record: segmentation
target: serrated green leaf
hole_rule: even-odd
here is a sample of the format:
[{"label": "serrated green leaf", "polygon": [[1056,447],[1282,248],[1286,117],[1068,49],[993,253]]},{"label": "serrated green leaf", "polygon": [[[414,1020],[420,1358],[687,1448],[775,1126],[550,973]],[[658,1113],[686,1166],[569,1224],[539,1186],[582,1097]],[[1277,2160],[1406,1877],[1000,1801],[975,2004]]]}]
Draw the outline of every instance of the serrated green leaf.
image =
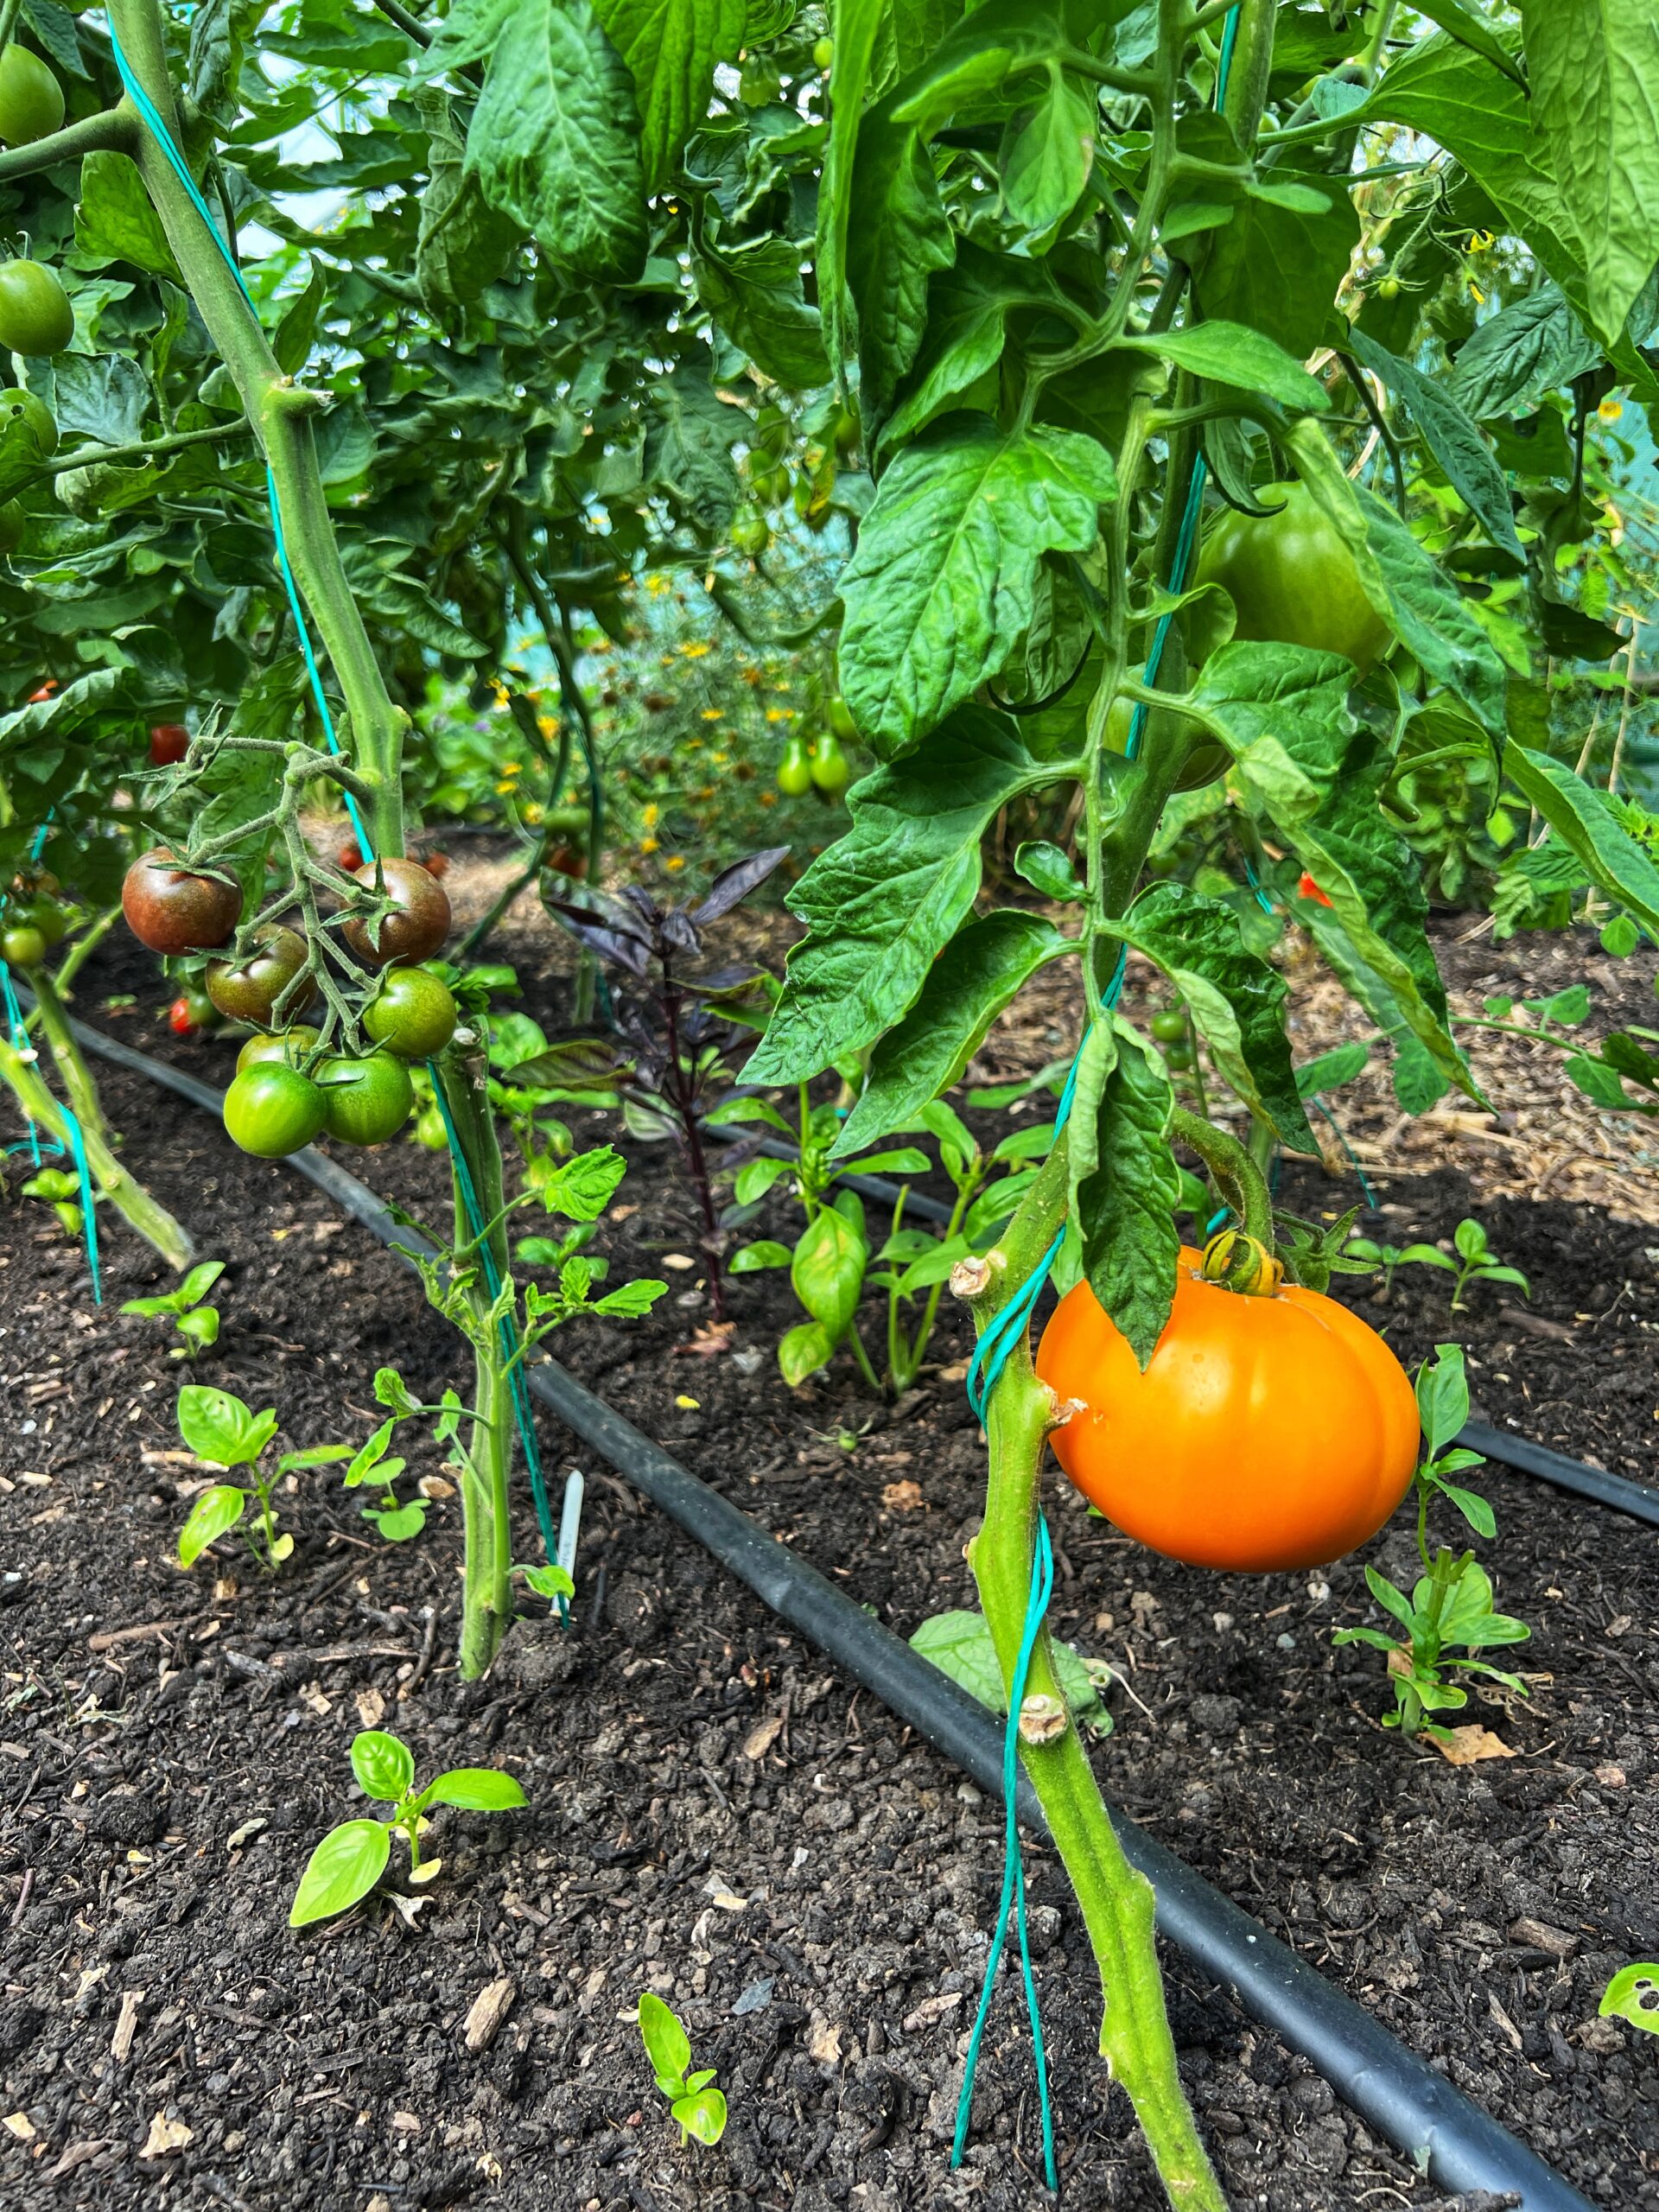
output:
[{"label": "serrated green leaf", "polygon": [[672,175],[687,138],[708,112],[716,63],[734,61],[742,43],[747,19],[746,0],[596,0],[598,16],[632,75],[639,119],[645,190],[657,192]]},{"label": "serrated green leaf", "polygon": [[1095,1295],[1129,1344],[1143,1370],[1153,1356],[1173,1306],[1180,1243],[1173,1219],[1180,1193],[1180,1176],[1166,1134],[1174,1096],[1161,1064],[1127,1022],[1098,1020],[1085,1043],[1070,1126],[1072,1187],[1071,1215],[1081,1235],[1083,1268]]},{"label": "serrated green leaf", "polygon": [[853,828],[815,861],[789,896],[788,905],[809,928],[789,956],[783,995],[742,1077],[749,1084],[805,1082],[844,1054],[859,1052],[893,1024],[916,1000],[938,957],[972,906],[981,877],[980,839],[996,810],[1020,791],[1052,779],[1055,771],[1030,759],[1012,721],[978,709],[963,709],[905,759],[855,785],[848,798]]},{"label": "serrated green leaf", "polygon": [[1155,884],[1135,901],[1122,928],[1123,939],[1153,960],[1173,981],[1227,1084],[1297,1152],[1317,1150],[1302,1106],[1286,1028],[1287,984],[1272,964],[1246,949],[1233,908],[1175,880]]},{"label": "serrated green leaf", "polygon": [[861,531],[857,550],[841,579],[844,613],[839,660],[843,694],[861,732],[881,758],[893,759],[912,745],[1001,669],[1032,616],[1037,566],[1046,550],[1087,551],[1096,540],[1099,508],[1116,497],[1110,456],[1090,438],[1041,426],[1009,433],[985,416],[958,414],[934,425],[889,465]]},{"label": "serrated green leaf", "polygon": [[950,941],[929,972],[919,995],[906,1016],[875,1047],[863,1092],[838,1135],[830,1156],[841,1160],[910,1121],[930,1100],[957,1081],[995,1020],[1033,974],[1066,949],[1064,935],[1041,918],[1007,910],[971,921]]},{"label": "serrated green leaf", "polygon": [[1445,379],[1427,377],[1409,363],[1397,358],[1356,327],[1349,340],[1355,355],[1405,402],[1427,447],[1451,484],[1481,524],[1491,542],[1522,560],[1525,557],[1516,529],[1510,499],[1502,471],[1476,426],[1447,391]]},{"label": "serrated green leaf", "polygon": [[632,79],[588,0],[458,0],[434,38],[423,67],[429,76],[482,60],[487,71],[467,134],[467,162],[490,204],[534,236],[554,267],[572,281],[631,282],[643,269],[648,244],[639,131]]},{"label": "serrated green leaf", "polygon": [[1395,512],[1367,489],[1349,479],[1323,433],[1306,419],[1292,425],[1286,436],[1306,488],[1348,548],[1368,601],[1428,675],[1458,694],[1492,736],[1501,739],[1506,728],[1504,665],[1479,624]]}]

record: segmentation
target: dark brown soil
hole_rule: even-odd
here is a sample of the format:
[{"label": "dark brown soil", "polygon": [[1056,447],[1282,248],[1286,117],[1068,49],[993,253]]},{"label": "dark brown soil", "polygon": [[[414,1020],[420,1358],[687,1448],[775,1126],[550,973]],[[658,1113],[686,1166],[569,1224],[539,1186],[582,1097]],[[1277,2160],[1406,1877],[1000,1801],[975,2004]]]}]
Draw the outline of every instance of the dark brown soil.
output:
[{"label": "dark brown soil", "polygon": [[[499,2206],[565,2212],[735,2206],[888,2212],[967,2203],[1011,2212],[1041,2198],[1034,2088],[1012,1983],[999,1994],[965,2171],[947,2170],[957,2087],[1001,1878],[998,1811],[594,1465],[572,1633],[527,1620],[482,1686],[453,1674],[459,1521],[445,1502],[412,1546],[382,1547],[328,1468],[281,1501],[296,1555],[273,1582],[232,1554],[185,1575],[169,1560],[196,1469],[178,1460],[166,1325],[116,1314],[162,1271],[118,1225],[105,1230],[106,1304],[94,1312],[79,1256],[29,1201],[0,1211],[0,1559],[8,1654],[0,1740],[2,2196],[18,2208]],[[1062,1484],[1051,1493],[1061,1631],[1123,1673],[1098,1769],[1117,1799],[1605,2206],[1659,2208],[1659,2075],[1651,2039],[1595,2017],[1600,1988],[1659,1929],[1659,1670],[1645,1634],[1654,1531],[1494,1468],[1498,1541],[1483,1548],[1506,1608],[1533,1622],[1530,1698],[1470,1707],[1516,1755],[1461,1770],[1384,1732],[1379,1655],[1332,1648],[1332,1625],[1375,1618],[1360,1566],[1249,1580],[1185,1571],[1116,1537]],[[977,1515],[982,1453],[958,1385],[934,1377],[896,1410],[874,1403],[842,1367],[791,1398],[770,1361],[786,1292],[764,1275],[734,1287],[741,1357],[675,1353],[708,1313],[701,1291],[677,1288],[648,1322],[568,1331],[559,1355],[648,1432],[906,1634],[928,1613],[972,1599],[960,1548]],[[228,1266],[221,1341],[194,1373],[281,1413],[286,1446],[362,1437],[373,1423],[372,1370],[391,1359],[423,1393],[467,1384],[461,1349],[404,1269],[287,1170],[243,1159],[207,1118],[108,1071],[99,1078],[132,1165]],[[1647,1231],[1559,1204],[1490,1203],[1450,1171],[1383,1187],[1388,1241],[1446,1236],[1467,1211],[1534,1282],[1531,1306],[1486,1289],[1449,1318],[1446,1277],[1403,1271],[1388,1303],[1358,1302],[1410,1357],[1453,1335],[1467,1344],[1483,1410],[1562,1449],[1650,1478],[1659,1306]],[[1337,2104],[1319,2077],[1173,1959],[1171,2004],[1185,2073],[1234,2205],[1296,2212],[1447,2202]],[[295,1879],[317,1836],[353,1811],[349,1738],[376,1708],[434,1766],[494,1760],[522,1777],[531,1809],[507,1819],[445,1815],[434,1839],[445,1865],[410,1926],[384,1898],[323,1932],[285,1927]],[[1067,2202],[1149,2212],[1161,2199],[1093,2049],[1096,1997],[1087,1947],[1055,1865],[1033,1853],[1035,1927]],[[732,2104],[720,2149],[680,2148],[627,2018],[646,1986],[671,1999]],[[617,1280],[691,1248],[656,1149],[640,1154],[605,1241]],[[346,1160],[378,1192],[441,1217],[442,1161],[403,1143]],[[487,2048],[467,2049],[468,2008],[500,1980],[511,2005]],[[1410,1573],[1403,1518],[1369,1554],[1396,1576]],[[230,1054],[206,1043],[179,1056],[223,1083]],[[1291,1186],[1307,1210],[1339,1203],[1312,1179]],[[556,1481],[570,1440],[543,1420]],[[154,2156],[158,2115],[190,2133]],[[953,1314],[937,1357],[966,1350]]]}]

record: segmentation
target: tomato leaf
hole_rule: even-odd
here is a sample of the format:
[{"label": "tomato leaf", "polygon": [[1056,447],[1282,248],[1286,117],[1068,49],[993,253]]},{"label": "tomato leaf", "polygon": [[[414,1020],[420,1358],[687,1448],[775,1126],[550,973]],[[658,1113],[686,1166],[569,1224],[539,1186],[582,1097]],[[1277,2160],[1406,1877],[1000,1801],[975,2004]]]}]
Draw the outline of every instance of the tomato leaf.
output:
[{"label": "tomato leaf", "polygon": [[1605,341],[1615,342],[1659,255],[1659,137],[1654,124],[1659,108],[1659,58],[1648,0],[1521,0],[1535,140],[1551,171],[1583,253],[1590,323]]},{"label": "tomato leaf", "polygon": [[1491,735],[1501,740],[1506,728],[1504,666],[1484,632],[1444,575],[1391,507],[1363,486],[1350,480],[1319,426],[1305,419],[1292,425],[1285,435],[1307,489],[1348,547],[1367,599],[1427,674],[1455,692]]},{"label": "tomato leaf", "polygon": [[534,235],[552,264],[571,280],[630,282],[643,268],[647,248],[644,176],[632,81],[588,0],[460,0],[438,29],[423,67],[429,76],[481,60],[488,67],[467,134],[467,161],[490,204]]},{"label": "tomato leaf", "polygon": [[1142,339],[1127,338],[1119,341],[1121,347],[1154,354],[1196,376],[1236,388],[1260,392],[1296,413],[1320,413],[1331,404],[1324,387],[1272,338],[1245,324],[1211,320],[1185,330],[1164,332]]},{"label": "tomato leaf", "polygon": [[1097,1020],[1084,1043],[1071,1122],[1071,1217],[1081,1233],[1083,1269],[1096,1295],[1145,1370],[1167,1322],[1174,1294],[1179,1243],[1173,1218],[1180,1193],[1180,1176],[1166,1135],[1174,1096],[1161,1065],[1127,1022]]},{"label": "tomato leaf", "polygon": [[1480,523],[1491,542],[1522,560],[1525,557],[1516,528],[1510,494],[1503,474],[1475,424],[1447,391],[1444,379],[1427,377],[1356,327],[1348,341],[1355,355],[1405,402],[1428,448],[1455,491]]},{"label": "tomato leaf", "polygon": [[669,180],[690,131],[700,124],[708,109],[716,63],[734,61],[742,43],[747,19],[745,0],[595,0],[599,18],[632,74],[640,122],[640,147],[646,190],[655,192]]},{"label": "tomato leaf", "polygon": [[864,1090],[833,1145],[830,1156],[840,1160],[912,1120],[920,1109],[958,1080],[996,1018],[1033,973],[1069,949],[1065,936],[1043,918],[1005,910],[970,922],[949,942],[930,970],[914,1006],[874,1048]]},{"label": "tomato leaf", "polygon": [[1037,564],[1045,550],[1088,551],[1096,541],[1099,508],[1116,497],[1111,458],[1092,438],[1044,427],[1007,432],[988,417],[964,413],[931,426],[887,467],[842,582],[844,616],[839,658],[843,694],[861,732],[880,756],[891,760],[914,744],[1003,666],[1032,617]]},{"label": "tomato leaf", "polygon": [[847,308],[847,269],[855,157],[879,32],[887,12],[884,0],[841,0],[836,13],[834,49],[829,85],[830,119],[818,185],[817,278],[825,346],[837,386],[842,385],[844,359],[852,348]]},{"label": "tomato leaf", "polygon": [[1154,961],[1173,979],[1227,1084],[1297,1152],[1317,1150],[1301,1103],[1285,1026],[1286,984],[1271,963],[1245,948],[1236,912],[1224,903],[1174,880],[1154,885],[1135,902],[1123,927],[1123,938]]},{"label": "tomato leaf", "polygon": [[964,709],[903,760],[857,784],[848,797],[853,828],[815,861],[790,895],[788,906],[809,927],[789,957],[784,993],[741,1078],[751,1084],[807,1081],[839,1056],[861,1050],[901,1016],[921,991],[936,959],[972,906],[981,878],[980,838],[987,823],[1009,799],[1053,775],[1027,754],[1011,721],[978,709]]},{"label": "tomato leaf", "polygon": [[367,1894],[384,1872],[390,1853],[390,1828],[380,1821],[365,1818],[342,1823],[324,1838],[313,1853],[302,1876],[289,1916],[290,1927],[303,1926],[347,1910]]},{"label": "tomato leaf", "polygon": [[1513,743],[1505,751],[1505,768],[1521,791],[1598,887],[1623,905],[1649,931],[1659,935],[1659,868],[1624,827],[1615,799],[1582,780],[1570,766],[1530,747]]}]

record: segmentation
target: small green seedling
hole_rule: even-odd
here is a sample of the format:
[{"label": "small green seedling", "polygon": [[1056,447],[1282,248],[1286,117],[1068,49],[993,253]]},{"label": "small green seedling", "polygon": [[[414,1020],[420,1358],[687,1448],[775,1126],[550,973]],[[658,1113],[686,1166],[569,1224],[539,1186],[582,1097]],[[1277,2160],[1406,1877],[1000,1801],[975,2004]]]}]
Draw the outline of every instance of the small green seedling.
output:
[{"label": "small green seedling", "polygon": [[1462,1348],[1443,1344],[1433,1363],[1425,1363],[1416,1378],[1417,1403],[1427,1447],[1415,1478],[1418,1512],[1417,1544],[1425,1571],[1408,1597],[1375,1567],[1365,1567],[1366,1581],[1375,1599],[1408,1632],[1405,1643],[1370,1627],[1337,1630],[1332,1640],[1338,1644],[1361,1643],[1386,1652],[1396,1710],[1383,1721],[1410,1737],[1423,1732],[1447,1740],[1451,1732],[1427,1718],[1430,1713],[1464,1707],[1467,1690],[1446,1678],[1446,1669],[1491,1677],[1522,1696],[1529,1694],[1521,1679],[1473,1656],[1484,1648],[1525,1641],[1531,1633],[1526,1623],[1492,1611],[1492,1582],[1469,1550],[1458,1556],[1444,1545],[1431,1555],[1427,1537],[1427,1507],[1436,1494],[1446,1497],[1479,1535],[1489,1540],[1496,1535],[1496,1518],[1487,1500],[1450,1480],[1452,1476],[1482,1462],[1480,1454],[1461,1448],[1446,1449],[1468,1420],[1469,1402]]},{"label": "small green seedling", "polygon": [[429,1808],[439,1804],[476,1812],[504,1812],[524,1807],[528,1801],[516,1778],[489,1767],[447,1770],[416,1793],[413,1754],[402,1740],[386,1731],[365,1731],[354,1737],[350,1755],[354,1777],[369,1799],[393,1806],[389,1820],[362,1818],[346,1821],[331,1831],[314,1850],[300,1880],[289,1917],[290,1927],[301,1927],[351,1909],[370,1892],[387,1867],[394,1831],[404,1835],[410,1853],[410,1880],[418,1885],[430,1881],[440,1871],[440,1859],[421,1858],[421,1840]]},{"label": "small green seedling", "polygon": [[1619,2017],[1649,2033],[1659,2034],[1659,1964],[1641,1961],[1624,1967],[1612,1977],[1604,1992],[1599,2008],[1599,2018]]},{"label": "small green seedling", "polygon": [[521,1577],[526,1586],[552,1604],[568,1600],[575,1595],[574,1581],[565,1567],[551,1562],[546,1564],[513,1563],[509,1574]]},{"label": "small green seedling", "polygon": [[22,1194],[48,1205],[67,1236],[78,1236],[83,1230],[84,1214],[79,1201],[81,1187],[79,1175],[73,1172],[54,1168],[41,1168],[21,1185]]},{"label": "small green seedling", "polygon": [[279,1424],[274,1408],[255,1414],[234,1394],[201,1385],[185,1385],[180,1392],[176,1414],[182,1440],[198,1459],[222,1468],[249,1467],[251,1477],[246,1488],[230,1483],[214,1484],[197,1497],[179,1536],[181,1564],[189,1568],[213,1542],[241,1522],[251,1500],[257,1510],[256,1535],[245,1535],[258,1565],[274,1573],[295,1548],[292,1535],[277,1533],[273,1497],[279,1481],[297,1470],[352,1457],[349,1445],[321,1445],[283,1454],[269,1471],[260,1462]]},{"label": "small green seedling", "polygon": [[658,2088],[669,2102],[671,2117],[680,2124],[683,2145],[689,2134],[708,2147],[718,2143],[727,2125],[728,2109],[725,2095],[714,2085],[715,2069],[706,2069],[687,2075],[692,2055],[688,2037],[672,2010],[653,1993],[642,1993],[639,2005],[639,2019],[644,2047],[652,2067]]},{"label": "small green seedling", "polygon": [[121,1313],[144,1316],[171,1316],[184,1342],[171,1348],[170,1357],[194,1359],[217,1341],[221,1319],[216,1308],[201,1302],[224,1271],[223,1262],[209,1260],[192,1268],[178,1288],[169,1294],[126,1301],[119,1309]]},{"label": "small green seedling", "polygon": [[1526,1298],[1530,1296],[1529,1279],[1519,1270],[1501,1263],[1491,1247],[1486,1230],[1478,1221],[1467,1217],[1459,1224],[1453,1236],[1454,1255],[1448,1255],[1434,1245],[1421,1242],[1400,1249],[1361,1238],[1352,1239],[1346,1247],[1347,1257],[1384,1268],[1384,1292],[1391,1286],[1395,1269],[1403,1264],[1421,1264],[1455,1274],[1450,1310],[1454,1313],[1467,1310],[1463,1293],[1471,1282],[1503,1283],[1517,1286]]}]

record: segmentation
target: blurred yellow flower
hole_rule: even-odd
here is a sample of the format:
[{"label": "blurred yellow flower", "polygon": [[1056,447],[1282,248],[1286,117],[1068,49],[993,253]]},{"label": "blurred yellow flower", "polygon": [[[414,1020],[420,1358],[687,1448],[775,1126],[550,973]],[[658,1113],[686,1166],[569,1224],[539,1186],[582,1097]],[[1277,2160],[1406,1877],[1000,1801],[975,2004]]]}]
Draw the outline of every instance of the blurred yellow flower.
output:
[{"label": "blurred yellow flower", "polygon": [[668,856],[664,862],[665,868],[671,873],[683,868],[685,862],[683,855],[675,854]]},{"label": "blurred yellow flower", "polygon": [[712,645],[707,641],[694,640],[683,643],[678,649],[684,658],[694,659],[704,657],[713,650]]},{"label": "blurred yellow flower", "polygon": [[706,721],[720,721],[722,717],[724,710],[720,708],[715,707],[701,709],[701,719]]},{"label": "blurred yellow flower", "polygon": [[639,848],[642,855],[649,856],[659,849],[659,842],[655,836],[648,836],[641,841]]},{"label": "blurred yellow flower", "polygon": [[794,709],[772,707],[766,710],[766,721],[770,723],[782,722],[797,718],[797,712]]},{"label": "blurred yellow flower", "polygon": [[642,818],[645,828],[648,830],[655,830],[659,819],[659,808],[657,803],[653,802],[647,804],[643,810]]},{"label": "blurred yellow flower", "polygon": [[769,789],[762,791],[758,796],[760,804],[764,807],[772,807],[777,804],[778,793],[774,791]]},{"label": "blurred yellow flower", "polygon": [[523,818],[527,826],[538,827],[545,818],[545,810],[540,804],[532,802],[525,804],[522,810]]},{"label": "blurred yellow flower", "polygon": [[1616,422],[1622,416],[1623,404],[1617,398],[1604,398],[1599,404],[1597,410],[1599,419],[1605,423]]}]

